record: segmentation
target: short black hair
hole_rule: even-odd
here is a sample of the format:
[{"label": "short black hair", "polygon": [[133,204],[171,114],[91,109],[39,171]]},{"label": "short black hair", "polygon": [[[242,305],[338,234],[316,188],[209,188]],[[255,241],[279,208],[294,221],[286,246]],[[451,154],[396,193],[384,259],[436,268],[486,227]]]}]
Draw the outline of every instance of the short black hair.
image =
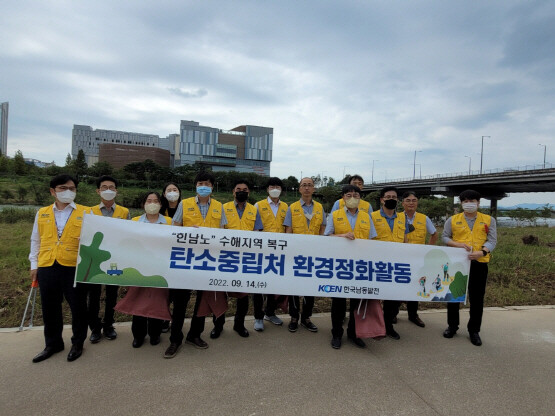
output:
[{"label": "short black hair", "polygon": [[342,196],[350,192],[355,192],[359,193],[360,196],[361,192],[360,188],[354,185],[347,184],[349,185],[344,185],[341,190],[341,196]]},{"label": "short black hair", "polygon": [[462,192],[459,196],[460,203],[461,202],[465,200],[475,200],[479,201],[481,199],[481,195],[478,191],[472,190],[469,189]]},{"label": "short black hair", "polygon": [[244,179],[237,179],[233,182],[233,186],[232,189],[234,189],[237,185],[241,184],[245,184],[249,189],[250,191],[251,189],[251,185],[248,180]]},{"label": "short black hair", "polygon": [[393,191],[395,191],[398,197],[399,192],[397,188],[394,186],[384,186],[380,191],[380,198],[383,198],[386,192]]},{"label": "short black hair", "polygon": [[280,186],[283,190],[283,183],[281,179],[277,177],[270,177],[269,179],[266,187],[273,186]]},{"label": "short black hair", "polygon": [[199,172],[196,176],[194,182],[195,184],[202,181],[208,181],[212,184],[210,185],[214,185],[215,181],[215,177],[209,172],[203,171],[205,172]]},{"label": "short black hair", "polygon": [[112,177],[107,175],[102,175],[104,176],[100,176],[96,181],[97,190],[98,189],[100,189],[100,186],[102,182],[106,181],[110,181],[114,183],[117,189],[119,187],[119,183],[116,179]]},{"label": "short black hair", "polygon": [[141,201],[141,207],[144,208],[144,206],[149,195],[154,194],[156,195],[159,201],[160,202],[161,202],[161,198],[160,194],[156,191],[147,191],[143,196],[142,200]]},{"label": "short black hair", "polygon": [[413,190],[408,190],[402,195],[402,199],[408,198],[408,197],[412,195],[413,196],[418,199],[418,197],[415,191]]},{"label": "short black hair", "polygon": [[72,176],[68,174],[61,174],[52,178],[50,182],[50,188],[55,188],[60,185],[62,185],[68,182],[69,181],[73,181],[75,185],[76,189],[78,186],[78,180]]},{"label": "short black hair", "polygon": [[360,175],[356,174],[351,176],[350,176],[349,180],[349,184],[350,184],[352,180],[357,179],[363,182],[364,184],[364,180],[363,179]]}]

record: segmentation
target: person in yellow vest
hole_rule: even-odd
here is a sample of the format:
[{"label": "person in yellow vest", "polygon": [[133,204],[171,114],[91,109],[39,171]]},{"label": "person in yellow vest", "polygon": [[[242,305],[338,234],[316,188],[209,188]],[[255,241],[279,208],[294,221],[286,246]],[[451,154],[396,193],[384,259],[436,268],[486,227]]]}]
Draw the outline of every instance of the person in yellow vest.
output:
[{"label": "person in yellow vest", "polygon": [[[426,239],[428,233],[430,236],[427,245],[436,245],[439,235],[435,227],[429,217],[416,211],[418,206],[418,198],[415,192],[411,190],[404,193],[402,197],[402,202],[403,210],[409,230],[406,241],[410,244],[426,244]],[[416,325],[420,327],[425,327],[425,324],[418,315],[418,301],[408,301],[407,304],[408,319]],[[395,316],[393,323],[398,322]]]},{"label": "person in yellow vest", "polygon": [[[318,202],[313,200],[312,196],[315,190],[313,179],[306,177],[301,179],[300,186],[301,199],[291,204],[288,209],[283,223],[286,228],[286,233],[317,235],[323,235],[326,224],[326,217],[322,205]],[[291,332],[296,332],[298,328],[299,317],[301,325],[311,332],[317,332],[318,328],[312,323],[310,319],[314,305],[314,296],[303,296],[303,305],[301,314],[299,316],[300,305],[300,296],[289,296],[289,312],[291,319],[287,329]]]},{"label": "person in yellow vest", "polygon": [[[223,208],[227,221],[226,229],[242,230],[249,231],[258,231],[263,228],[261,219],[256,208],[246,200],[248,200],[251,186],[247,180],[240,179],[235,181],[233,189],[233,194],[234,200],[223,204]],[[241,337],[248,337],[249,333],[244,324],[249,305],[247,293],[236,293],[237,299],[233,330],[238,333]],[[214,339],[218,338],[223,330],[225,322],[225,312],[218,317],[213,316],[214,327],[210,334],[210,338]],[[220,291],[218,295],[223,295]]]},{"label": "person in yellow vest", "polygon": [[[468,285],[468,298],[470,303],[469,320],[467,326],[471,343],[479,347],[482,343],[479,333],[481,326],[483,311],[483,302],[485,293],[489,262],[493,251],[497,243],[496,221],[491,216],[478,212],[481,196],[479,192],[472,190],[465,190],[460,194],[459,199],[462,206],[463,212],[448,218],[445,223],[442,238],[446,245],[452,247],[461,247],[468,251],[468,257],[471,261]],[[448,310],[447,318],[448,326],[442,335],[446,338],[452,338],[457,332],[459,325],[459,302],[449,302],[447,306]]]},{"label": "person in yellow vest", "polygon": [[[83,285],[86,292],[87,302],[87,316],[88,324],[91,330],[90,342],[94,344],[99,342],[102,336],[101,329],[108,340],[113,340],[118,336],[113,326],[114,320],[114,306],[116,305],[119,286],[115,285],[105,285],[105,306],[103,323],[99,317],[101,290],[103,285],[97,284]],[[98,178],[96,182],[97,187],[96,191],[101,200],[100,204],[91,207],[91,212],[96,215],[121,219],[130,219],[129,210],[115,203],[115,198],[117,194],[118,182],[116,179],[110,176],[105,175]]]},{"label": "person in yellow vest", "polygon": [[[271,177],[268,181],[267,187],[268,197],[256,203],[255,206],[258,210],[263,226],[263,232],[285,233],[285,228],[283,224],[287,212],[288,206],[285,202],[281,201],[280,198],[283,188],[283,182],[277,177]],[[287,296],[283,295],[267,294],[268,295],[254,294],[253,299],[254,315],[255,319],[254,324],[254,329],[259,332],[264,330],[264,319],[278,326],[283,325],[283,322],[275,313],[278,303],[282,303],[287,300]],[[266,297],[266,307],[264,310],[264,296]]]},{"label": "person in yellow vest", "polygon": [[[357,186],[351,185],[344,185],[341,192],[343,202],[343,208],[336,210],[329,215],[324,235],[338,237],[346,238],[350,240],[361,239],[371,239],[377,236],[373,223],[368,213],[359,209],[361,191]],[[346,312],[346,298],[332,298],[331,314],[332,326],[332,335],[331,346],[335,349],[339,349],[342,343],[343,329],[343,322]],[[357,337],[355,326],[356,326],[355,309],[365,301],[357,299],[350,299],[349,318],[347,333],[348,338],[355,345],[361,348],[365,348],[367,344],[359,337]],[[375,308],[381,316],[378,323],[369,321],[373,318],[368,315],[368,322],[375,337],[384,336],[383,313],[380,307],[379,300],[369,300],[366,302],[375,303]]]},{"label": "person in yellow vest", "polygon": [[62,336],[63,326],[62,303],[64,296],[70,306],[72,317],[72,346],[67,357],[67,361],[74,361],[82,355],[84,342],[87,336],[87,323],[85,298],[82,288],[73,286],[81,228],[84,216],[89,211],[87,207],[74,203],[78,181],[70,175],[63,174],[54,177],[50,182],[50,194],[56,198],[53,205],[43,207],[37,212],[31,236],[30,263],[30,276],[33,281],[38,280],[40,293],[44,325],[45,349],[33,358],[34,363],[40,362],[49,358],[54,354],[64,349],[64,342]]},{"label": "person in yellow vest", "polygon": [[[181,200],[173,217],[172,226],[223,228],[227,223],[226,217],[220,202],[211,197],[215,180],[214,176],[208,172],[200,172],[195,178],[197,196]],[[187,305],[190,298],[191,290],[185,289],[173,289],[171,295],[174,303],[170,336],[170,346],[165,350],[164,358],[172,358],[176,355],[183,340],[183,327]],[[202,291],[197,291],[197,296],[191,321],[191,327],[185,339],[187,343],[202,349],[208,348],[208,344],[201,337],[205,324],[205,317],[197,315],[202,297]]]},{"label": "person in yellow vest", "polygon": [[[351,176],[349,180],[349,184],[357,187],[362,190],[364,183],[363,179],[360,175],[356,174]],[[371,204],[367,201],[360,199],[358,210],[366,212],[370,215],[373,211]],[[331,210],[331,214],[338,209],[343,209],[345,205],[343,198],[341,198],[335,202]]]},{"label": "person in yellow vest", "polygon": [[[380,201],[381,207],[379,211],[372,212],[371,217],[377,232],[376,240],[402,243],[407,242],[407,236],[408,230],[404,214],[398,215],[396,210],[398,199],[398,191],[396,187],[392,186],[388,186],[380,189]],[[386,327],[386,335],[399,341],[400,337],[393,327],[393,322],[399,311],[400,302],[396,300],[384,300],[383,305],[384,319]]]}]

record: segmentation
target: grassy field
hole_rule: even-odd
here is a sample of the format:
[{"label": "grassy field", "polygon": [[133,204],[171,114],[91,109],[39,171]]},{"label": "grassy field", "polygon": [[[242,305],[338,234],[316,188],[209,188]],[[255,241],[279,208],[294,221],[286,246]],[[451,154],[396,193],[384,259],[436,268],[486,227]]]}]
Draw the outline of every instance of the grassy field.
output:
[{"label": "grassy field", "polygon": [[[499,228],[498,233],[499,244],[490,263],[488,287],[486,294],[486,306],[530,305],[555,304],[555,247],[549,247],[547,243],[555,243],[555,229],[543,227],[525,227],[521,228]],[[14,223],[0,222],[0,232],[3,237],[3,242],[0,246],[0,327],[16,327],[20,324],[30,287],[28,254],[33,214],[22,215],[23,220]],[[331,303],[329,298],[316,298],[315,312],[325,312],[330,310]],[[535,246],[522,244],[522,237],[530,234],[538,236],[540,244]],[[40,296],[37,296],[38,306],[35,317],[35,325],[41,325]],[[421,308],[443,308],[444,304],[420,302]],[[122,321],[130,320],[129,316],[117,314],[115,320]],[[68,306],[64,304],[67,324],[69,322]],[[120,291],[120,297],[126,291],[123,287]],[[189,307],[191,308],[195,301],[191,300]],[[0,214],[1,221],[4,214]]]}]

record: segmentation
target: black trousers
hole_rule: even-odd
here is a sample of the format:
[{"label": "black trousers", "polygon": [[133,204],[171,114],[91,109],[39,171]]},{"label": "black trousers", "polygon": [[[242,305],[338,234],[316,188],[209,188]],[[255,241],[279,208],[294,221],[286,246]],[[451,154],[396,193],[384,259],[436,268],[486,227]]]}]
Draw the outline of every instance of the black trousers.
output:
[{"label": "black trousers", "polygon": [[[170,294],[173,304],[172,323],[170,337],[170,342],[173,343],[181,344],[184,337],[183,332],[183,328],[187,306],[190,299],[191,290],[185,289],[171,289]],[[193,339],[199,337],[204,330],[205,322],[205,317],[198,317],[197,314],[203,292],[198,290],[196,293],[197,294],[193,315],[191,319],[191,327],[186,337]]]},{"label": "black trousers", "polygon": [[[472,260],[470,269],[468,287],[468,298],[470,305],[469,313],[470,317],[467,326],[468,332],[480,332],[483,313],[483,307],[488,271],[488,264]],[[448,314],[447,315],[449,328],[459,329],[459,311],[460,303],[447,303]]]},{"label": "black trousers", "polygon": [[86,286],[87,313],[87,319],[89,327],[92,331],[100,331],[102,328],[107,329],[113,326],[114,320],[114,310],[117,300],[119,286],[111,285],[105,285],[105,303],[104,318],[102,322],[99,316],[101,291],[103,285],[95,284],[87,284]]},{"label": "black trousers", "polygon": [[386,327],[389,326],[393,325],[393,319],[398,315],[401,302],[400,301],[388,300],[384,300],[383,302],[383,306],[384,320]]},{"label": "black trousers", "polygon": [[[417,301],[406,301],[407,310],[409,318],[413,318],[417,317],[418,313],[418,308],[419,302]],[[397,315],[398,313],[398,308],[397,310]]]},{"label": "black trousers", "polygon": [[[253,301],[254,315],[255,319],[263,319],[264,315],[269,316],[274,316],[277,308],[277,302],[276,295],[270,294],[266,295],[258,294],[253,294]],[[266,298],[266,307],[264,310],[264,298]]]},{"label": "black trousers", "polygon": [[[236,299],[236,309],[234,321],[234,325],[239,327],[243,327],[245,318],[248,311],[249,303],[249,295],[244,296],[244,297]],[[214,326],[222,330],[225,323],[225,313],[218,317],[217,319],[214,315],[213,320]],[[228,300],[229,303],[229,297]]]},{"label": "black trousers", "polygon": [[[301,320],[307,319],[311,317],[314,305],[315,298],[312,296],[303,296],[303,302],[302,311],[300,315]],[[300,301],[300,296],[289,296],[289,314],[292,318],[299,319]]]},{"label": "black trousers", "polygon": [[163,320],[158,319],[154,318],[133,315],[132,320],[132,332],[134,339],[143,340],[146,336],[148,334],[151,340],[154,340],[161,336],[162,326]]},{"label": "black trousers", "polygon": [[[332,326],[332,337],[337,338],[341,338],[344,332],[343,327],[343,323],[346,313],[346,298],[332,298],[331,314]],[[347,330],[347,336],[351,338],[356,338],[354,311],[359,303],[358,299],[350,299],[349,316],[349,320]]]},{"label": "black trousers", "polygon": [[41,301],[44,325],[44,334],[46,347],[63,347],[64,343],[62,338],[63,324],[62,306],[63,298],[65,298],[69,305],[71,310],[72,320],[72,334],[71,341],[73,345],[82,345],[86,339],[87,335],[87,326],[85,293],[83,285],[74,286],[75,267],[71,267],[63,266],[55,262],[51,267],[39,267],[37,271]]}]

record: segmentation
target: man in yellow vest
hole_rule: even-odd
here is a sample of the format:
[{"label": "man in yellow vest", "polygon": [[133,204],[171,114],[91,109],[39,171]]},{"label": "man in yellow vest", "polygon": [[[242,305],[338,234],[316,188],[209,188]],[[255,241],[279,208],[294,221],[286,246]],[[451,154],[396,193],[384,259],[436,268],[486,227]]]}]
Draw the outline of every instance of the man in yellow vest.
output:
[{"label": "man in yellow vest", "polygon": [[[481,326],[483,311],[483,303],[488,272],[488,264],[497,242],[496,221],[490,216],[478,212],[479,204],[481,196],[479,192],[472,190],[465,190],[460,194],[459,199],[462,206],[463,212],[446,219],[442,236],[443,242],[449,247],[461,247],[468,251],[468,257],[471,261],[468,285],[468,296],[470,304],[469,319],[467,326],[471,343],[479,347],[482,343],[479,333]],[[446,338],[452,338],[457,332],[459,325],[459,302],[448,302],[448,326],[442,335]]]},{"label": "man in yellow vest", "polygon": [[[261,200],[254,205],[258,210],[263,226],[263,232],[285,233],[285,228],[283,224],[287,211],[288,207],[286,203],[280,200],[281,193],[283,189],[283,182],[277,177],[271,177],[268,182],[267,189],[268,195],[267,199]],[[264,295],[260,294],[253,294],[254,318],[255,316],[254,329],[257,331],[264,331],[264,319],[278,326],[283,325],[283,321],[274,314],[279,300],[287,299],[287,297],[270,294],[266,294],[266,306],[265,310],[263,309],[264,299]]]},{"label": "man in yellow vest", "polygon": [[[247,201],[249,197],[250,189],[250,185],[247,180],[241,179],[234,182],[233,194],[234,200],[224,204],[223,209],[227,220],[226,229],[253,231],[258,231],[263,228],[261,219],[256,208]],[[249,302],[247,293],[238,293],[233,330],[237,332],[241,337],[248,337],[249,333],[244,324],[245,317],[248,311]],[[217,317],[213,316],[214,327],[210,334],[210,338],[214,339],[219,337],[223,329],[225,322],[225,313]]]},{"label": "man in yellow vest", "polygon": [[[360,175],[356,174],[351,176],[349,180],[349,184],[357,187],[362,190],[364,183],[363,179]],[[360,199],[360,202],[358,208],[361,211],[367,212],[370,215],[373,211],[372,207],[370,203],[364,200]],[[331,214],[338,209],[344,208],[345,204],[343,198],[341,198],[335,202],[331,210]]]},{"label": "man in yellow vest", "polygon": [[[398,215],[396,210],[398,199],[398,191],[396,187],[392,186],[388,186],[380,189],[380,201],[381,207],[379,211],[374,211],[371,215],[377,234],[375,240],[402,243],[407,242],[407,236],[408,230],[404,215]],[[400,337],[393,327],[394,320],[398,313],[400,302],[396,300],[384,300],[383,305],[384,318],[386,329],[386,334],[397,341]]]},{"label": "man in yellow vest", "polygon": [[45,360],[64,349],[64,342],[62,336],[63,326],[62,303],[64,296],[70,306],[72,317],[72,346],[67,357],[67,361],[74,361],[82,355],[84,342],[87,335],[86,305],[83,291],[79,286],[74,288],[74,279],[80,235],[84,214],[88,212],[89,208],[74,203],[78,181],[69,175],[63,174],[53,178],[50,183],[50,192],[56,199],[53,205],[43,207],[37,212],[31,237],[31,248],[29,258],[31,264],[30,271],[31,279],[39,284],[44,325],[45,349],[32,359],[36,363]]},{"label": "man in yellow vest", "polygon": [[[227,223],[226,217],[220,202],[211,197],[215,180],[214,176],[208,172],[200,172],[195,178],[197,196],[181,200],[173,217],[172,225],[191,227],[223,228]],[[170,336],[170,346],[165,350],[164,358],[173,358],[177,353],[184,337],[182,332],[187,305],[190,298],[191,290],[185,289],[171,289],[171,295],[174,306],[172,316],[172,322]],[[191,321],[191,327],[185,339],[187,343],[205,350],[209,346],[201,337],[205,324],[205,317],[197,314],[202,297],[202,291],[197,291],[197,296]]]},{"label": "man in yellow vest", "polygon": [[[87,302],[87,318],[89,326],[91,330],[90,340],[92,344],[100,342],[101,336],[101,330],[103,330],[104,336],[110,340],[114,340],[118,336],[113,326],[114,320],[114,306],[116,305],[119,286],[115,285],[105,285],[105,304],[104,319],[102,323],[99,317],[101,291],[102,285],[96,284],[83,285],[86,292]],[[116,179],[110,176],[105,175],[98,178],[96,182],[97,188],[96,192],[100,197],[101,201],[99,205],[91,206],[91,212],[96,215],[121,219],[130,219],[129,210],[115,203],[115,198],[117,194],[118,182]]]},{"label": "man in yellow vest", "polygon": [[[313,200],[312,196],[315,190],[314,186],[314,182],[309,176],[301,179],[300,186],[301,200],[290,205],[283,223],[286,228],[286,233],[317,235],[323,235],[326,224],[326,220],[325,213],[321,204]],[[312,332],[317,332],[318,328],[312,323],[310,319],[314,305],[314,296],[303,296],[303,303],[302,312],[300,315],[300,322],[303,327]],[[291,332],[296,332],[298,328],[300,301],[300,296],[289,296],[289,312],[291,320],[287,329]]]},{"label": "man in yellow vest", "polygon": [[[407,235],[407,242],[410,244],[426,244],[426,239],[428,233],[430,236],[428,245],[436,245],[439,235],[435,227],[429,217],[416,211],[418,206],[418,198],[414,191],[408,191],[403,194],[402,199],[403,212],[406,218],[406,222],[409,228],[409,232]],[[408,301],[407,304],[408,319],[416,325],[420,327],[425,327],[425,324],[418,315],[418,301]],[[396,323],[397,319],[395,316],[393,323]]]}]

